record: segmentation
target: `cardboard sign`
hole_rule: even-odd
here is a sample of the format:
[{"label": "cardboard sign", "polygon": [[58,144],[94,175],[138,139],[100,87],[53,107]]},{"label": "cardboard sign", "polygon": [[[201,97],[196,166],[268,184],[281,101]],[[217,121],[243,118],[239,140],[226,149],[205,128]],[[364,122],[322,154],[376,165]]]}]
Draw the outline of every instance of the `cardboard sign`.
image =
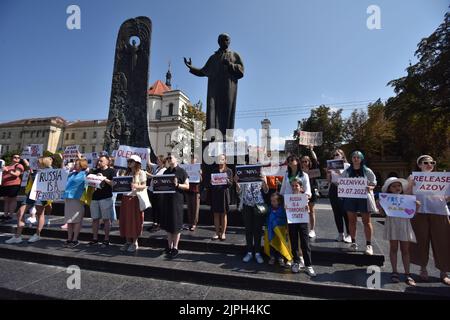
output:
[{"label": "cardboard sign", "polygon": [[368,182],[366,178],[362,177],[363,178],[338,178],[338,197],[343,198],[356,198],[367,199],[367,190]]},{"label": "cardboard sign", "polygon": [[299,134],[299,144],[301,145],[310,146],[310,145],[314,146],[318,146],[322,145],[323,137],[323,136],[322,132],[314,132],[300,131]]},{"label": "cardboard sign", "polygon": [[21,157],[28,160],[29,164],[29,167],[34,170],[38,170],[38,158],[43,156],[43,145],[41,144],[31,144],[26,146],[25,146],[22,151]]},{"label": "cardboard sign", "polygon": [[262,166],[260,165],[239,165],[241,166],[236,166],[236,173],[239,179],[238,182],[239,184],[243,184],[255,182],[261,182],[261,170]]},{"label": "cardboard sign", "polygon": [[327,160],[327,168],[331,170],[339,170],[344,169],[344,160]]},{"label": "cardboard sign", "polygon": [[227,185],[228,183],[228,176],[226,172],[222,173],[215,173],[211,174],[211,185],[215,186],[220,185]]},{"label": "cardboard sign", "polygon": [[86,178],[86,186],[89,186],[97,189],[101,189],[101,183],[107,178],[104,176],[100,176],[93,174],[89,174]]},{"label": "cardboard sign", "polygon": [[45,169],[38,172],[34,181],[29,197],[32,200],[42,200],[40,201],[50,200],[54,201],[57,200],[61,200],[63,196],[67,182],[69,172],[64,169]]},{"label": "cardboard sign", "polygon": [[187,173],[189,178],[189,182],[192,183],[200,183],[200,178],[201,164],[180,164],[179,166],[184,169]]},{"label": "cardboard sign", "polygon": [[321,173],[320,169],[310,169],[307,173],[310,179],[311,178],[317,178],[321,177]]},{"label": "cardboard sign", "polygon": [[145,170],[150,157],[150,149],[148,148],[140,148],[129,146],[121,145],[117,151],[115,156],[114,165],[115,168],[123,168],[121,169],[127,168],[127,159],[128,159],[133,155],[137,155],[141,158],[142,162],[141,164],[141,168]]},{"label": "cardboard sign", "polygon": [[77,156],[79,152],[79,145],[71,145],[66,147],[64,152],[63,155],[63,159],[66,161],[75,160],[78,158]]},{"label": "cardboard sign", "polygon": [[175,175],[173,174],[165,174],[157,176],[153,176],[152,180],[153,186],[153,193],[158,194],[170,193],[174,193],[176,192],[175,179]]},{"label": "cardboard sign", "polygon": [[396,217],[409,219],[413,218],[416,212],[416,196],[410,195],[397,194],[387,193],[380,193],[379,198],[379,202],[381,206],[384,210],[387,216],[392,217]]},{"label": "cardboard sign", "polygon": [[132,186],[133,177],[131,176],[122,176],[118,177],[113,177],[113,179],[112,192],[118,194],[130,193],[132,190]]},{"label": "cardboard sign", "polygon": [[412,173],[414,183],[413,192],[415,194],[430,194],[444,196],[450,196],[450,172],[414,172]]},{"label": "cardboard sign", "polygon": [[288,224],[297,223],[309,223],[309,217],[308,196],[303,193],[300,194],[284,194],[285,207]]}]

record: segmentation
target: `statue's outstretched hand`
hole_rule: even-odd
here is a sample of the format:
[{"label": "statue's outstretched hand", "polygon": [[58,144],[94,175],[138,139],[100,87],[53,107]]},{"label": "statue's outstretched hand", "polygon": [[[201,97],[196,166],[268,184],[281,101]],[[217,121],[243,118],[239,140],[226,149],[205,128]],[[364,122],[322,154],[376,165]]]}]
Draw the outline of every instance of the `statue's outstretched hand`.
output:
[{"label": "statue's outstretched hand", "polygon": [[192,68],[192,62],[191,58],[187,59],[184,57],[184,62],[186,66],[190,69]]}]

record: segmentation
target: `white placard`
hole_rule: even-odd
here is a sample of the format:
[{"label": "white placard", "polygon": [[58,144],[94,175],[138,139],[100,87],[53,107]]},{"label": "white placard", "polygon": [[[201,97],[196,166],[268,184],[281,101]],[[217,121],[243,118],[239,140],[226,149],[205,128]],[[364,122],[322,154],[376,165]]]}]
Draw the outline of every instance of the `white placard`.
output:
[{"label": "white placard", "polygon": [[414,172],[412,173],[414,183],[413,192],[415,194],[430,194],[444,196],[450,196],[450,172]]},{"label": "white placard", "polygon": [[97,189],[101,189],[101,183],[107,178],[104,176],[100,176],[93,174],[88,174],[86,178],[86,186],[88,186],[93,187]]},{"label": "white placard", "polygon": [[367,190],[368,182],[366,178],[363,177],[359,178],[338,178],[338,197],[343,198],[358,198],[367,199]]},{"label": "white placard", "polygon": [[322,135],[323,137],[322,132],[314,132],[300,131],[299,136],[299,144],[302,145],[308,146],[312,145],[313,146],[318,146],[322,145],[322,139],[323,141]]},{"label": "white placard", "polygon": [[387,193],[380,193],[379,198],[379,202],[381,206],[385,212],[387,216],[392,217],[406,218],[409,219],[413,218],[416,212],[416,196],[412,195],[408,195]]},{"label": "white placard", "polygon": [[114,165],[114,167],[119,168],[127,168],[127,159],[128,159],[133,155],[138,155],[141,159],[142,160],[141,167],[144,171],[147,167],[147,162],[149,161],[150,155],[150,149],[148,148],[142,148],[134,147],[130,146],[120,145],[115,156]]},{"label": "white placard", "polygon": [[92,169],[96,167],[99,156],[100,155],[96,152],[91,152],[93,153],[85,153],[84,156],[85,158],[88,162],[88,167]]},{"label": "white placard", "polygon": [[187,173],[189,178],[189,182],[192,183],[200,183],[200,178],[201,164],[180,164],[179,166],[184,169]]},{"label": "white placard", "polygon": [[22,177],[21,183],[21,187],[26,187],[26,185],[27,185],[30,174],[30,172],[28,171],[24,171]]},{"label": "white placard", "polygon": [[261,169],[261,171],[262,175],[267,176],[284,176],[286,173],[287,169],[287,165],[276,165],[272,166],[263,166]]},{"label": "white placard", "polygon": [[317,178],[321,177],[321,173],[320,169],[310,169],[307,173],[310,179],[311,178]]},{"label": "white placard", "polygon": [[285,194],[284,197],[286,213],[288,224],[297,223],[309,223],[309,216],[308,197],[305,193],[298,194]]},{"label": "white placard", "polygon": [[38,172],[34,181],[29,197],[32,200],[54,200],[61,200],[63,196],[67,182],[68,175],[68,171],[64,169],[45,169],[39,172]]},{"label": "white placard", "polygon": [[63,154],[63,159],[66,161],[74,160],[78,159],[79,147],[79,145],[69,145],[68,147],[67,145]]},{"label": "white placard", "polygon": [[228,176],[226,172],[222,173],[215,173],[211,174],[211,185],[215,186],[218,185],[227,185],[228,183]]}]

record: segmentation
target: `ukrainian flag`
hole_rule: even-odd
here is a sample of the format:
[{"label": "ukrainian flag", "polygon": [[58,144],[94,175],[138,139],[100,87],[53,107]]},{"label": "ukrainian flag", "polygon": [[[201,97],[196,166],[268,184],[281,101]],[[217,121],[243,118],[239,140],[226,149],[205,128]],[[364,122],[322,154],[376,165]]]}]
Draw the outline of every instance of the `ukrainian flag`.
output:
[{"label": "ukrainian flag", "polygon": [[270,257],[270,246],[277,251],[285,258],[290,262],[293,258],[291,252],[291,248],[289,240],[286,214],[283,208],[279,208],[275,210],[271,208],[267,220],[267,228],[265,229],[264,240],[264,251],[266,255]]}]

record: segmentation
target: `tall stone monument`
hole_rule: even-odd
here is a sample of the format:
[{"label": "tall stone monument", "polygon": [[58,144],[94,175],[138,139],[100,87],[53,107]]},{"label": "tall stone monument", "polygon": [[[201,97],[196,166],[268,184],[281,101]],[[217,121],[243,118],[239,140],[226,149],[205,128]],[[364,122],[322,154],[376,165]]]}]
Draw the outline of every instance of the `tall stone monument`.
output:
[{"label": "tall stone monument", "polygon": [[[110,153],[114,150],[118,150],[119,145],[127,145],[137,147],[150,147],[151,149],[148,129],[147,114],[147,95],[152,21],[147,17],[137,17],[126,21],[121,25],[117,39],[116,46],[110,103],[107,127],[105,135],[104,149]],[[151,159],[154,163],[156,157],[152,149]]]}]

